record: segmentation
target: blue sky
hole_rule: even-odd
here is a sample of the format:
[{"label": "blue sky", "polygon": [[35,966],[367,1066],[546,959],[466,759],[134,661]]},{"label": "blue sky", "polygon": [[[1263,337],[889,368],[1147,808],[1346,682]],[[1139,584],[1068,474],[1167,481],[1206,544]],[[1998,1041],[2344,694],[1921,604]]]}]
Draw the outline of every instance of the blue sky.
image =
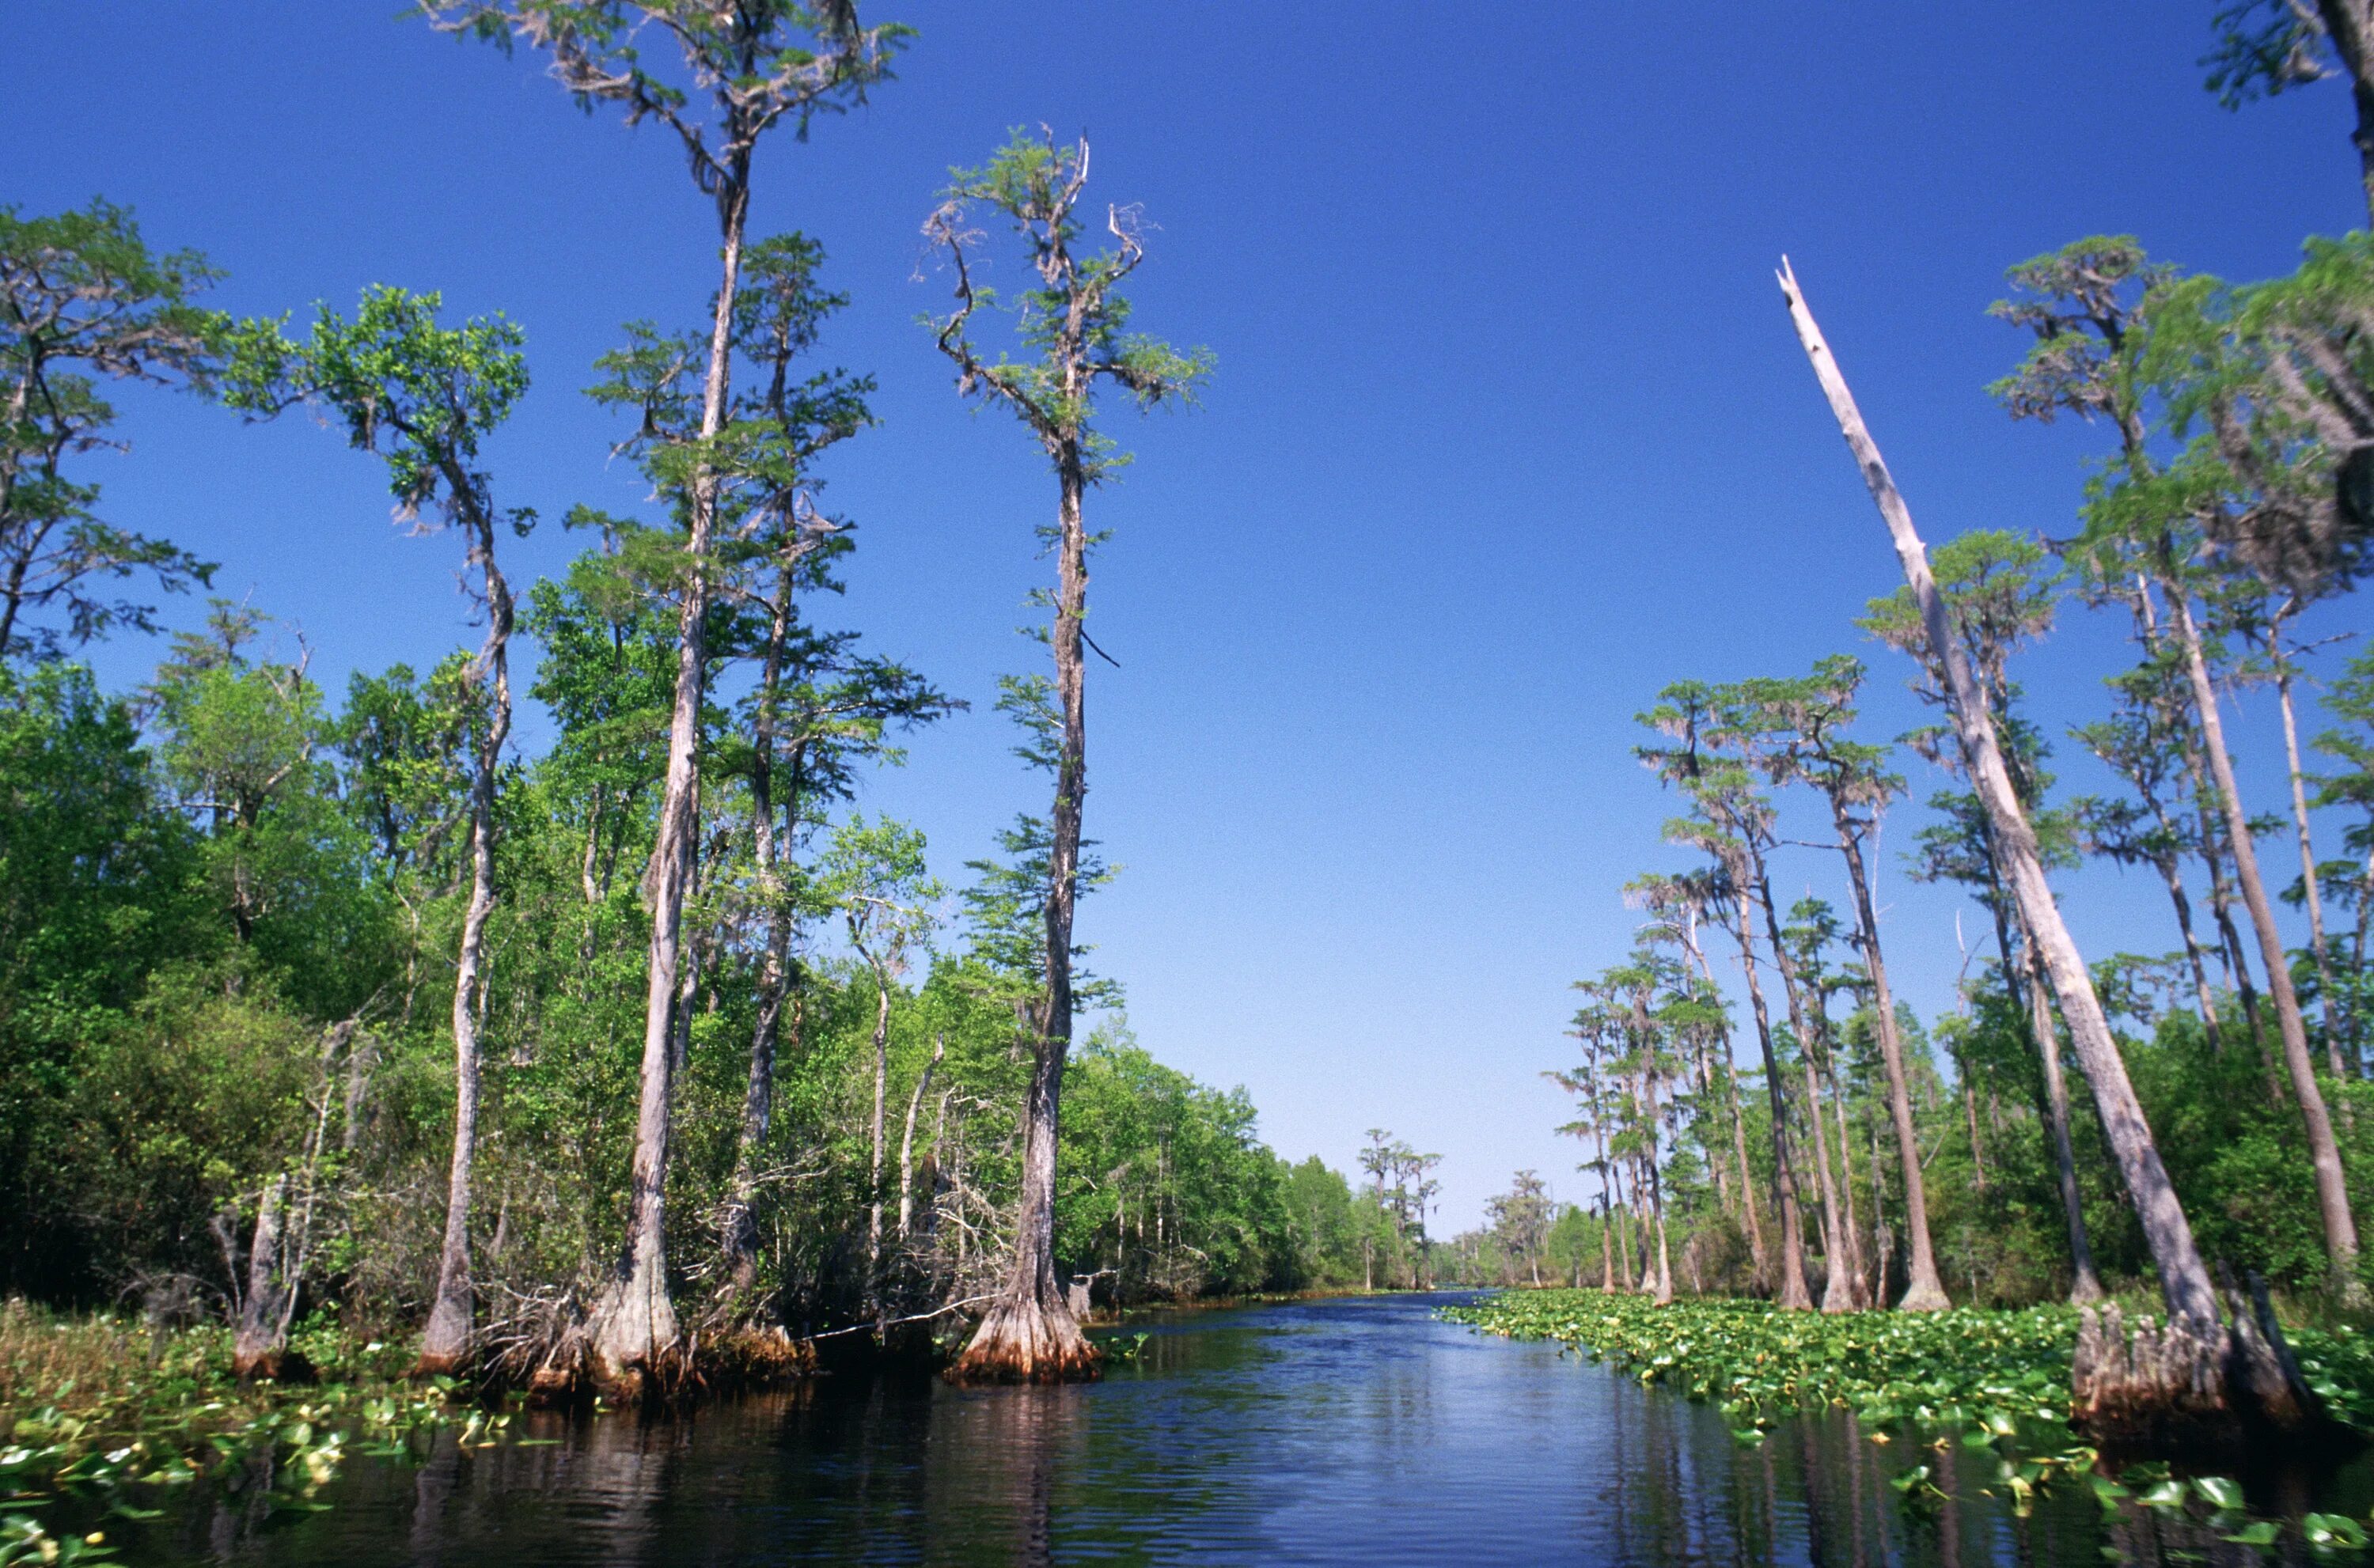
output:
[{"label": "blue sky", "polygon": [[[830,357],[879,377],[881,424],[833,460],[831,500],[862,528],[842,617],[977,707],[920,739],[864,803],[916,821],[949,877],[1040,790],[1008,755],[993,683],[1040,651],[1017,637],[1052,484],[1011,423],[966,410],[915,317],[942,304],[918,231],[950,163],[977,161],[1016,123],[1090,134],[1096,199],[1142,203],[1158,229],[1136,288],[1139,324],[1218,358],[1201,410],[1112,425],[1140,461],[1091,507],[1113,539],[1096,562],[1094,631],[1122,667],[1091,670],[1089,828],[1125,872],[1083,914],[1099,968],[1125,981],[1139,1037],[1166,1061],[1252,1092],[1274,1145],[1346,1166],[1371,1125],[1445,1154],[1441,1226],[1467,1225],[1520,1165],[1580,1196],[1557,1090],[1569,980],[1621,956],[1631,927],[1616,889],[1641,870],[1681,863],[1657,841],[1669,804],[1630,759],[1634,715],[1667,680],[1790,673],[1859,643],[1849,618],[1894,583],[1892,556],[1787,326],[1770,269],[1788,252],[1932,544],[1977,526],[2065,531],[2098,431],[2012,427],[1980,392],[2022,345],[1983,313],[2007,264],[2089,232],[2135,232],[2161,257],[2239,277],[2287,270],[2301,238],[2360,217],[2345,93],[2331,85],[2227,114],[2200,88],[2210,0],[1925,6],[1747,3],[1695,18],[1667,7],[1528,5],[1463,27],[1441,6],[912,2],[868,8],[922,34],[871,107],[761,152],[752,227],[814,234],[852,304],[829,334]],[[710,288],[714,229],[668,141],[572,109],[535,62],[433,36],[385,0],[215,0],[97,17],[67,0],[18,0],[0,114],[0,198],[42,212],[101,194],[134,206],[153,243],[199,247],[229,273],[218,302],[244,313],[341,304],[373,281],[441,289],[457,312],[502,309],[527,328],[535,388],[489,452],[506,505],[634,504],[639,486],[605,454],[617,427],[577,392],[623,320],[691,321]],[[467,637],[449,546],[391,527],[375,465],[301,418],[253,429],[182,397],[124,397],[131,456],[98,463],[109,515],[222,562],[218,588],[301,626],[326,684],[402,659],[422,666]],[[1958,901],[1909,883],[1882,854],[1890,962],[1924,1015],[1950,1002]],[[2096,714],[2122,628],[2075,609],[2022,673],[2054,729]],[[2093,870],[2066,881],[2067,907],[2088,952],[2172,947],[2163,896],[2143,877]],[[2281,802],[2273,696],[2246,693],[2232,723],[2256,810]],[[1917,721],[1895,656],[1867,647],[1875,739]],[[516,578],[558,571],[578,542],[551,526],[511,556]],[[136,681],[158,645],[131,638],[95,654],[112,684]],[[1835,890],[1829,859],[1801,851],[1780,868],[1781,891]],[[2104,783],[2063,744],[2069,787]],[[2354,602],[2325,614],[2324,631],[2363,623]]]}]

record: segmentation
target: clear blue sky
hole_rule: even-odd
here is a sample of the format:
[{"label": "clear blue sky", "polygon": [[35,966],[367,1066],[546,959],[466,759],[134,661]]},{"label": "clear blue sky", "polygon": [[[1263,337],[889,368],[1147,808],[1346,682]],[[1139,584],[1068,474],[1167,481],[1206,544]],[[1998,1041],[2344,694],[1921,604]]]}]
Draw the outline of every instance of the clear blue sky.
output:
[{"label": "clear blue sky", "polygon": [[[2200,88],[2211,0],[1935,6],[1516,6],[1490,17],[1428,6],[913,1],[867,7],[922,34],[870,109],[761,153],[753,228],[810,231],[852,298],[829,352],[880,378],[882,424],[834,460],[832,500],[862,524],[845,617],[974,703],[865,802],[924,826],[949,877],[1040,790],[1008,756],[993,682],[1039,651],[1015,636],[1052,486],[1016,427],[962,408],[916,317],[942,304],[917,233],[944,174],[1026,122],[1093,136],[1095,198],[1140,202],[1158,228],[1137,290],[1142,326],[1216,351],[1219,372],[1200,412],[1114,426],[1141,459],[1091,514],[1115,536],[1097,563],[1092,681],[1090,827],[1125,873],[1085,907],[1098,967],[1127,982],[1134,1028],[1163,1059],[1254,1094],[1274,1145],[1346,1166],[1372,1124],[1445,1154],[1442,1229],[1467,1225],[1520,1165],[1580,1197],[1560,1097],[1537,1074],[1565,1059],[1566,983],[1625,951],[1621,882],[1676,860],[1657,843],[1669,805],[1629,759],[1633,714],[1669,679],[1788,673],[1858,642],[1848,619],[1896,579],[1883,535],[1788,330],[1770,270],[1788,251],[1932,543],[1976,526],[2066,530],[2095,432],[2011,427],[1980,391],[2022,347],[1981,313],[2007,264],[2088,232],[2136,232],[2160,256],[2239,277],[2286,270],[2301,239],[2360,218],[2344,90],[2328,85],[2229,115]],[[135,207],[152,242],[199,247],[230,273],[218,301],[245,313],[351,301],[368,282],[441,288],[458,310],[505,310],[528,329],[536,387],[491,454],[506,504],[633,503],[638,486],[605,452],[617,427],[576,392],[624,319],[690,320],[710,288],[714,228],[664,134],[574,111],[537,65],[390,18],[395,0],[246,0],[121,9],[17,0],[0,111],[0,198],[44,212],[101,193]],[[376,466],[301,419],[253,430],[184,398],[125,398],[132,456],[101,463],[109,515],[222,562],[217,587],[302,626],[325,684],[402,659],[422,666],[466,637],[448,547],[391,528]],[[1904,881],[1889,849],[1883,895],[1898,984],[1925,1016],[1950,1001],[1957,901]],[[2055,728],[2096,712],[2121,629],[2077,611],[2023,673]],[[2162,896],[2139,875],[2072,877],[2066,900],[2088,951],[2173,946]],[[2272,696],[2246,696],[2237,731],[2256,809],[2278,805]],[[1871,648],[1875,737],[1914,721],[1894,656]],[[554,526],[512,556],[517,577],[557,571],[576,543]],[[103,676],[128,685],[158,653],[137,638],[99,650]],[[1832,888],[1827,858],[1799,851],[1781,886]],[[2102,786],[2064,743],[2064,779]]]}]

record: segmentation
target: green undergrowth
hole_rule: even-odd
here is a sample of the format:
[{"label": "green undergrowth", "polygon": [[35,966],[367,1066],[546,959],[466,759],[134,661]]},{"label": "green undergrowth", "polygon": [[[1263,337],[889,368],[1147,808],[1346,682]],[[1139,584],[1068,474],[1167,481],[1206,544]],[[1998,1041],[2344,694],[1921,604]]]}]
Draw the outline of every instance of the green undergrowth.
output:
[{"label": "green undergrowth", "polygon": [[[1839,1410],[1855,1415],[1878,1445],[1902,1438],[1908,1464],[1891,1481],[1912,1506],[1938,1495],[1935,1461],[1918,1463],[1922,1450],[1957,1446],[1992,1451],[1998,1492],[2025,1515],[2038,1492],[2057,1485],[2085,1485],[2108,1513],[2149,1511],[2164,1522],[2184,1521],[2206,1540],[2266,1547],[2293,1533],[2320,1551],[2358,1552],[2368,1538],[2359,1520],[2315,1513],[2289,1522],[2250,1516],[2237,1483],[2222,1476],[2178,1477],[2164,1464],[2131,1465],[2114,1476],[2102,1473],[2096,1449],[2070,1440],[2070,1364],[2079,1314],[2066,1306],[1825,1316],[1735,1299],[1684,1301],[1661,1307],[1640,1297],[1570,1290],[1506,1291],[1440,1316],[1515,1340],[1554,1340],[1639,1381],[1719,1406],[1741,1443],[1760,1443],[1773,1422],[1804,1410]],[[2346,1327],[2286,1330],[2306,1378],[2342,1419],[2374,1433],[2374,1341]]]},{"label": "green undergrowth", "polygon": [[[212,1325],[159,1331],[134,1318],[56,1315],[13,1301],[0,1305],[0,1564],[97,1561],[112,1555],[105,1521],[150,1517],[173,1491],[206,1478],[256,1492],[274,1508],[317,1509],[316,1495],[353,1453],[403,1456],[425,1432],[454,1425],[472,1445],[504,1440],[511,1417],[462,1402],[451,1379],[416,1386],[405,1377],[412,1357],[406,1347],[354,1340],[329,1327],[301,1329],[291,1341],[319,1374],[313,1384],[240,1383],[232,1376],[230,1333]],[[74,1530],[52,1523],[61,1512],[81,1521]]]}]

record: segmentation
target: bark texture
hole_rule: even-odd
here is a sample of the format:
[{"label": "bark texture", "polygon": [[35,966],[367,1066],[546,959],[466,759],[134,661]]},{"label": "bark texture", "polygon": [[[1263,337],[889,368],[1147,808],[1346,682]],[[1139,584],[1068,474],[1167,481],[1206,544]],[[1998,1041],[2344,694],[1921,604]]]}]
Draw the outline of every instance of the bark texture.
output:
[{"label": "bark texture", "polygon": [[2261,874],[2245,811],[2241,805],[2217,702],[2187,595],[2179,583],[2166,583],[2173,623],[2192,690],[2203,748],[2209,764],[2244,900],[2255,930],[2277,1019],[2282,1058],[2306,1131],[2324,1234],[2332,1287],[2344,1303],[2355,1308],[2368,1305],[2368,1293],[2357,1272],[2358,1240],[2345,1174],[2330,1114],[2316,1078],[2298,996],[2291,980],[2288,961]]},{"label": "bark texture", "polygon": [[480,567],[488,627],[473,677],[486,682],[488,713],[476,752],[470,800],[471,889],[460,937],[452,1018],[455,1057],[456,1098],[447,1208],[435,1295],[415,1370],[417,1375],[450,1374],[459,1368],[470,1352],[475,1304],[468,1235],[481,1071],[479,1034],[485,933],[495,902],[492,839],[498,768],[512,717],[506,650],[513,622],[513,602],[496,562],[494,518],[481,506],[472,518],[471,559]]}]

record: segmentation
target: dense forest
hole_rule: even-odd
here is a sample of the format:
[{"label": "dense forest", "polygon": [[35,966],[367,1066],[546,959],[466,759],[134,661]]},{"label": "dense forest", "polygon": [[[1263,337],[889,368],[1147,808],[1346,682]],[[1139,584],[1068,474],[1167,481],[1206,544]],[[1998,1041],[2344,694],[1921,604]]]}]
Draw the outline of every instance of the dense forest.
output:
[{"label": "dense forest", "polygon": [[[1637,757],[1675,803],[1663,837],[1685,857],[1623,887],[1641,919],[1632,952],[1575,985],[1574,1057],[1552,1076],[1569,1093],[1592,1199],[1559,1207],[1528,1170],[1452,1249],[1465,1276],[1641,1292],[1754,1293],[1827,1312],[2066,1300],[2082,1305],[2156,1285],[2171,1327],[2248,1360],[2251,1322],[2274,1330],[2242,1282],[2271,1281],[2311,1311],[2356,1317],[2370,1303],[2357,1223],[2374,1159],[2368,1051],[2374,1015],[2374,650],[2356,639],[2353,596],[2374,558],[2374,245],[2363,231],[2311,240],[2293,275],[2239,286],[2149,255],[2133,236],[2089,236],[2008,268],[2004,375],[1987,389],[2014,421],[2080,420],[2099,433],[2098,460],[2070,479],[2074,524],[2062,532],[1983,529],[1927,547],[1787,263],[1779,278],[1797,334],[1903,565],[1907,582],[1856,622],[1875,664],[1845,649],[1804,671],[1746,671],[1668,685],[1640,714]],[[2370,208],[2374,193],[2365,7],[2237,4],[2219,13],[2210,86],[2233,104],[2336,75],[2356,83]],[[1924,1020],[1892,993],[1876,879],[1883,872],[1963,889],[1985,917],[1949,1012]],[[2081,610],[2121,621],[2132,657],[2106,677],[2096,718],[2056,734],[2030,716],[2021,680],[2063,617]],[[2166,947],[2145,953],[2086,951],[2063,919],[2049,879],[2091,858],[2148,875],[2164,893]],[[1870,681],[1898,656],[1934,721],[1892,738],[1858,720]],[[2058,787],[2053,760],[2066,747],[2096,758],[2121,788],[2083,795]],[[2278,745],[2286,790],[2257,800],[2239,785],[2239,752]],[[1897,864],[1875,862],[1879,828],[1918,790],[1925,806]],[[2249,690],[2271,722],[2240,731],[2234,698]]]},{"label": "dense forest", "polygon": [[[930,328],[962,395],[1014,415],[1055,479],[1040,540],[1054,561],[1028,669],[1001,685],[1019,762],[1044,774],[1052,806],[1005,829],[1002,855],[944,884],[918,832],[863,806],[866,778],[962,703],[830,615],[858,532],[825,497],[831,450],[868,430],[873,381],[823,356],[840,296],[817,238],[747,230],[751,185],[823,116],[885,88],[907,29],[799,5],[426,5],[427,24],[539,59],[562,89],[672,142],[693,177],[675,222],[715,220],[719,272],[674,322],[630,322],[590,386],[650,495],[636,516],[580,508],[556,521],[587,543],[562,577],[513,584],[506,547],[539,526],[479,454],[529,389],[526,333],[503,314],[454,321],[432,288],[374,286],[355,305],[238,321],[206,303],[218,276],[197,250],[164,248],[107,201],[53,214],[0,207],[0,1289],[63,1305],[135,1305],[160,1321],[230,1317],[243,1371],[284,1372],[292,1324],[317,1317],[420,1341],[419,1368],[558,1385],[673,1375],[696,1342],[766,1365],[814,1334],[870,1330],[876,1342],[945,1341],[971,1325],[985,1375],[1055,1375],[1094,1363],[1073,1317],[1082,1306],[1420,1278],[1423,1164],[1396,1143],[1360,1190],[1316,1160],[1290,1166],[1259,1141],[1252,1105],[1163,1066],[1133,1041],[1117,982],[1081,967],[1073,904],[1107,876],[1084,829],[1087,497],[1123,456],[1097,422],[1102,394],[1148,408],[1188,400],[1211,366],[1131,330],[1123,282],[1146,254],[1124,205],[1087,202],[1088,146],[1025,132],[914,205],[956,295]],[[305,415],[382,470],[398,521],[454,562],[485,635],[427,670],[394,664],[324,691],[302,638],[266,606],[205,595],[215,566],[108,521],[89,455],[124,442],[111,388],[169,385],[221,404],[227,456],[247,423]],[[79,654],[94,638],[160,630],[164,593],[204,605],[136,690],[103,691]],[[979,247],[1012,242],[1037,286],[1006,299],[973,287]],[[521,704],[539,705],[550,743],[523,749],[513,728]],[[1075,1012],[1104,1020],[1074,1047]]]}]

